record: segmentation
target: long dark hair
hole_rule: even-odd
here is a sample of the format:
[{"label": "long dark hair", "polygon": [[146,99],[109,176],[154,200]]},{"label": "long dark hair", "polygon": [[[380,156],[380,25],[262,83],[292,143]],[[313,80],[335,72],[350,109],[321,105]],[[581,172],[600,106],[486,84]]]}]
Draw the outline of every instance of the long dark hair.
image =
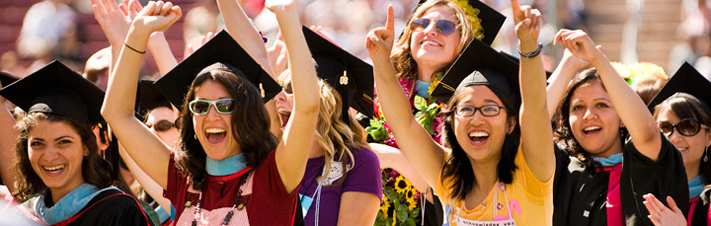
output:
[{"label": "long dark hair", "polygon": [[[464,199],[476,184],[476,179],[468,156],[456,139],[454,128],[454,118],[456,113],[452,110],[463,96],[461,89],[455,92],[450,100],[447,104],[448,108],[445,112],[445,122],[443,130],[443,142],[452,149],[452,154],[447,157],[446,162],[443,167],[442,181],[451,177],[454,182],[450,188],[453,190],[450,196],[454,199]],[[502,102],[508,115],[507,121],[513,118],[516,123],[513,131],[506,135],[501,151],[502,156],[497,166],[498,180],[509,185],[513,180],[513,174],[517,168],[514,161],[520,144],[520,127],[518,124],[518,118],[519,108],[512,103],[505,95],[496,89],[490,89]]]},{"label": "long dark hair", "polygon": [[13,165],[15,176],[18,180],[16,181],[17,189],[13,195],[16,200],[25,200],[41,192],[47,187],[32,167],[28,154],[29,149],[28,145],[29,131],[35,127],[39,121],[44,120],[51,122],[62,122],[68,125],[80,136],[82,146],[89,151],[89,155],[84,157],[82,163],[82,176],[85,182],[93,185],[99,188],[104,188],[110,186],[113,181],[111,177],[111,166],[99,154],[96,138],[94,134],[89,126],[75,119],[69,117],[52,114],[47,114],[39,112],[35,112],[26,115],[18,121],[15,127],[21,132],[16,141],[15,154]]},{"label": "long dark hair", "polygon": [[184,125],[180,131],[180,138],[178,142],[178,152],[176,156],[176,165],[180,171],[187,174],[194,189],[201,190],[205,172],[206,154],[199,141],[194,138],[195,132],[193,127],[192,114],[188,108],[188,103],[194,99],[196,89],[208,80],[217,82],[224,86],[234,100],[235,104],[231,117],[232,124],[231,129],[233,137],[240,147],[248,167],[254,167],[261,163],[277,145],[276,137],[269,131],[270,125],[270,120],[260,93],[256,87],[243,77],[235,75],[235,73],[241,74],[241,71],[230,72],[219,69],[215,69],[198,75],[194,80],[185,98],[181,112],[181,125]]},{"label": "long dark hair", "polygon": [[[711,127],[711,111],[705,102],[687,93],[676,93],[665,100],[656,106],[655,105],[654,118],[657,119],[659,113],[664,109],[668,109],[675,115],[681,119],[689,118],[693,118],[697,120],[702,124]],[[711,183],[711,162],[707,162],[701,161],[699,168],[699,172],[702,176],[705,184]],[[705,129],[709,132],[708,128]]]}]

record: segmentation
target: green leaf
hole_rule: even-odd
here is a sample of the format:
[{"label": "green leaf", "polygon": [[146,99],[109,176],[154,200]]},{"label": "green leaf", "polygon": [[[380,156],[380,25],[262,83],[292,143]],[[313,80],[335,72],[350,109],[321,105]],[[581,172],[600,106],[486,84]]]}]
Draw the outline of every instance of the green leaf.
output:
[{"label": "green leaf", "polygon": [[419,207],[418,207],[414,209],[412,209],[414,210],[410,213],[409,218],[416,219],[419,217],[420,212],[421,212]]},{"label": "green leaf", "polygon": [[404,224],[406,220],[409,219],[408,216],[407,207],[406,209],[405,205],[400,205],[397,209],[397,221],[402,224],[403,222]]},{"label": "green leaf", "polygon": [[415,95],[414,100],[414,104],[416,109],[421,111],[427,109],[427,103],[426,99],[423,98],[419,96]]},{"label": "green leaf", "polygon": [[406,219],[405,224],[407,226],[416,226],[416,225],[415,221],[411,218],[407,218],[409,219]]},{"label": "green leaf", "polygon": [[369,122],[370,122],[370,126],[375,127],[379,127],[383,125],[382,121],[376,118],[371,118]]}]

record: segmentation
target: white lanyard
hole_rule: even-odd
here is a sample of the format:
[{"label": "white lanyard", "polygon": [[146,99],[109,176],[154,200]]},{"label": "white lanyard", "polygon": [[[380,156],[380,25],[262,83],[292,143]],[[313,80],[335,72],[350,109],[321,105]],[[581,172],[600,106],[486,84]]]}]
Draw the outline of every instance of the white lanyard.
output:
[{"label": "white lanyard", "polygon": [[[457,211],[457,215],[453,215],[452,223],[456,223],[459,226],[514,226],[516,225],[512,215],[507,196],[505,190],[506,189],[505,184],[496,182],[499,186],[495,189],[494,199],[493,204],[496,205],[498,204],[498,190],[501,189],[504,193],[506,203],[506,207],[508,210],[508,219],[499,221],[481,221],[466,219],[459,216],[464,208],[465,206],[465,202],[466,201],[462,200],[462,204]],[[494,217],[498,216],[498,207],[494,206]],[[454,201],[453,199],[450,206],[454,206]]]}]

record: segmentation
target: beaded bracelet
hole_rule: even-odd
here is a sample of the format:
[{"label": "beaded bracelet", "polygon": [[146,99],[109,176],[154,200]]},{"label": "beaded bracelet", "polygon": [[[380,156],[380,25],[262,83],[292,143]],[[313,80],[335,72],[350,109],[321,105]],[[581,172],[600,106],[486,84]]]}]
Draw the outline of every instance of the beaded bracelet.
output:
[{"label": "beaded bracelet", "polygon": [[538,48],[535,50],[527,54],[523,53],[519,50],[518,51],[521,56],[526,58],[531,59],[538,56],[541,52],[542,48],[542,43],[539,42],[538,44]]},{"label": "beaded bracelet", "polygon": [[140,51],[130,46],[124,42],[124,45],[131,50],[136,52],[140,54],[144,54],[147,52],[143,51]]}]

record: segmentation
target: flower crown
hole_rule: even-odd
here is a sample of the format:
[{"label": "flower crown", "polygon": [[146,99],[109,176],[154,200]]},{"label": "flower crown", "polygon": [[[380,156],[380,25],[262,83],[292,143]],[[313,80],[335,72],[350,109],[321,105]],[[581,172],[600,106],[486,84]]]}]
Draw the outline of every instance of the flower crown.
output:
[{"label": "flower crown", "polygon": [[463,10],[467,18],[471,24],[472,33],[472,37],[480,40],[484,39],[483,28],[481,24],[482,20],[478,17],[480,10],[471,6],[468,0],[449,0],[456,4],[459,8]]}]

